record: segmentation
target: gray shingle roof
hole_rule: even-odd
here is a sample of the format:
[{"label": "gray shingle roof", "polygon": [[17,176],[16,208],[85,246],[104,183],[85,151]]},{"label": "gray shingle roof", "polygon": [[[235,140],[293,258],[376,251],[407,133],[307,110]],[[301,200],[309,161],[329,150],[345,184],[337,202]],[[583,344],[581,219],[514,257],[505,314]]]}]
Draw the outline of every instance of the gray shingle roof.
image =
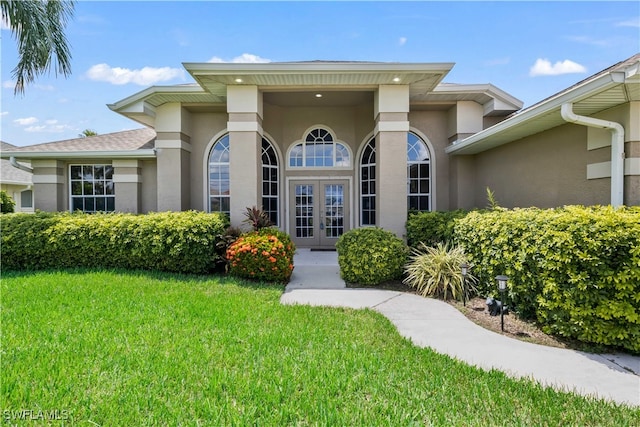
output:
[{"label": "gray shingle roof", "polygon": [[154,130],[147,128],[118,132],[82,138],[78,138],[45,143],[21,147],[10,148],[6,149],[2,146],[2,151],[29,152],[75,152],[86,151],[88,154],[93,151],[128,151],[154,148],[156,134]]},{"label": "gray shingle roof", "polygon": [[[9,160],[0,160],[0,183],[9,184],[21,184],[28,185],[32,184],[32,174],[14,167],[11,165]],[[17,147],[11,144],[1,141],[0,142],[0,151],[14,151]],[[21,162],[29,167],[29,162]]]}]

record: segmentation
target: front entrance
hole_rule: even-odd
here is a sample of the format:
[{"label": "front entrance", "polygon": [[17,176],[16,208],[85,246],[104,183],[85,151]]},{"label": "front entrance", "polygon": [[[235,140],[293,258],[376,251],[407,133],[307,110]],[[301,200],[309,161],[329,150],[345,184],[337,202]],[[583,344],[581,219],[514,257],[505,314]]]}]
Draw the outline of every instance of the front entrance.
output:
[{"label": "front entrance", "polygon": [[296,246],[306,248],[320,248],[330,249],[334,248],[338,238],[350,229],[349,218],[350,214],[349,207],[349,182],[345,180],[292,180],[289,184],[289,224],[291,237]]}]

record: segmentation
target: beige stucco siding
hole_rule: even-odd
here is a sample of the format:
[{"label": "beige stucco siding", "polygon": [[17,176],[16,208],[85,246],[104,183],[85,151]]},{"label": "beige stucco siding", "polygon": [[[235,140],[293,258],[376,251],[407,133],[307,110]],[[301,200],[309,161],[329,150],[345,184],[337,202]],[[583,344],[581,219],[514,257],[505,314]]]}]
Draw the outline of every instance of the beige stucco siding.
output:
[{"label": "beige stucco siding", "polygon": [[[157,211],[157,168],[156,159],[151,160],[145,160],[140,162],[141,166],[141,170],[140,172],[142,182],[140,196],[141,194],[141,212],[144,213],[153,212]],[[116,192],[118,191],[116,185]]]},{"label": "beige stucco siding", "polygon": [[582,204],[589,205],[609,203],[609,179],[587,180],[587,164],[592,162],[593,156],[598,157],[604,154],[587,151],[586,128],[582,126],[567,124],[479,154],[475,155],[476,173],[474,183],[475,207],[486,207],[486,188],[490,187],[501,207],[523,207],[534,206],[545,208],[569,204]]},{"label": "beige stucco siding", "polygon": [[432,209],[441,211],[450,209],[449,192],[449,188],[450,172],[449,167],[450,157],[444,151],[448,144],[447,111],[415,111],[409,113],[409,119],[411,128],[418,131],[419,136],[426,138],[432,152],[432,158],[431,162],[432,174],[435,169],[435,188],[432,186],[432,192],[435,192],[435,198],[432,204]]},{"label": "beige stucco siding", "polygon": [[216,141],[219,137],[223,136],[226,129],[228,117],[227,113],[198,113],[191,116],[192,127],[191,150],[190,162],[191,198],[191,208],[195,210],[208,210],[207,203],[208,197],[205,183],[207,171],[208,157],[210,151]]}]

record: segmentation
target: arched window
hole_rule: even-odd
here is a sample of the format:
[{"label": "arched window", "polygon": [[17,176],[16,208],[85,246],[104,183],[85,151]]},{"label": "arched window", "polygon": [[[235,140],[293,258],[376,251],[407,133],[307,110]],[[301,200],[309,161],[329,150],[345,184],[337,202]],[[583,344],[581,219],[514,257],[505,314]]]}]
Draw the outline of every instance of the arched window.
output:
[{"label": "arched window", "polygon": [[277,155],[272,145],[267,139],[263,138],[262,141],[262,208],[268,215],[270,219],[275,225],[279,225],[279,177]]},{"label": "arched window", "polygon": [[321,128],[316,128],[307,134],[304,141],[299,143],[292,147],[289,153],[289,167],[350,167],[351,163],[349,150],[344,144],[335,141],[330,132]]},{"label": "arched window", "polygon": [[407,181],[408,209],[416,211],[431,211],[431,174],[430,155],[427,146],[423,140],[409,131],[407,139]]},{"label": "arched window", "polygon": [[376,225],[376,153],[375,138],[372,138],[365,147],[362,153],[360,172],[361,200],[361,225]]},{"label": "arched window", "polygon": [[210,153],[208,166],[209,184],[209,212],[223,212],[230,216],[230,190],[229,167],[229,135],[227,134],[218,140],[214,145]]}]

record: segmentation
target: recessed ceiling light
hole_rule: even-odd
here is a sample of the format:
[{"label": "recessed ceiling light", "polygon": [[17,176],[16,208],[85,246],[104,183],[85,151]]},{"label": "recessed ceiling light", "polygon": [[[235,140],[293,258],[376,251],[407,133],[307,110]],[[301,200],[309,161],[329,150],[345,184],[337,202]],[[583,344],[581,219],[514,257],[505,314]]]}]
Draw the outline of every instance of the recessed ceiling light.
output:
[{"label": "recessed ceiling light", "polygon": [[323,96],[321,93],[317,93],[316,92],[315,97],[320,98]]},{"label": "recessed ceiling light", "polygon": [[241,83],[244,81],[240,78],[236,78],[235,81],[237,83]]},{"label": "recessed ceiling light", "polygon": [[399,82],[400,80],[400,78],[398,77],[394,77],[393,80],[393,82]]}]

